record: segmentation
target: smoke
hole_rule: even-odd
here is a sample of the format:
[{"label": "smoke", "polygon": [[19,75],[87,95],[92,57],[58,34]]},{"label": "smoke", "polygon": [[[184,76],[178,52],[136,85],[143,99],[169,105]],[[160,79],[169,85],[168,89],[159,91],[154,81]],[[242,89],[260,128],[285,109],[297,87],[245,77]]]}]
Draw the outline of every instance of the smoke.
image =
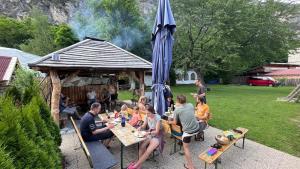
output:
[{"label": "smoke", "polygon": [[85,0],[81,0],[79,4],[78,8],[74,9],[74,11],[72,11],[72,14],[70,19],[69,24],[80,40],[81,40],[85,37],[89,36],[90,37],[95,37],[100,38],[103,36],[102,29],[104,23],[105,25],[106,20],[99,17],[95,15],[94,10],[90,6]]},{"label": "smoke", "polygon": [[101,3],[101,0],[82,0],[79,5],[78,8],[74,10],[71,18],[69,23],[74,32],[77,34],[78,38],[82,40],[85,36],[93,37],[110,41],[116,45],[127,50],[134,48],[136,44],[146,41],[144,40],[146,39],[150,41],[150,34],[147,35],[148,31],[142,30],[137,25],[131,24],[124,24],[123,19],[124,19],[122,15],[118,10],[119,9],[114,9],[114,11],[109,13],[109,14],[100,7]]}]

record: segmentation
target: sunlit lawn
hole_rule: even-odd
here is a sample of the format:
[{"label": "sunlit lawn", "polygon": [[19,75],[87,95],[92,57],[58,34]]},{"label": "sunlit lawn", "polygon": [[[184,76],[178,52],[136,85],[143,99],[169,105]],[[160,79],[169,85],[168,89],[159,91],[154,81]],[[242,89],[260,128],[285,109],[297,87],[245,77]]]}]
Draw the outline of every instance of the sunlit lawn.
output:
[{"label": "sunlit lawn", "polygon": [[[281,102],[276,101],[277,97],[286,96],[294,88],[290,87],[251,87],[247,86],[221,85],[211,85],[211,89],[208,93],[208,103],[214,118],[210,121],[210,125],[224,130],[241,126],[249,129],[248,138],[257,142],[291,154],[300,157],[300,104]],[[172,88],[174,95],[180,94],[184,94],[188,96],[188,101],[194,103],[194,99],[190,95],[190,93],[195,92],[196,88],[193,86],[177,86]],[[120,99],[131,99],[133,94],[124,91],[120,93]]]}]

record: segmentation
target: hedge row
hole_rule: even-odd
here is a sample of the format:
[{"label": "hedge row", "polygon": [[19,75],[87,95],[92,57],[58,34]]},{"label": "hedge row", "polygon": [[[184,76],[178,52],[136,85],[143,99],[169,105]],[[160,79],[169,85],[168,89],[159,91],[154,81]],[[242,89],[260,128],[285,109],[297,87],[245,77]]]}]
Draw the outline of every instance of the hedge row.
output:
[{"label": "hedge row", "polygon": [[59,133],[59,129],[50,116],[50,110],[42,98],[39,92],[38,84],[34,79],[34,73],[22,70],[18,70],[16,74],[16,78],[11,87],[9,88],[4,97],[0,98],[0,135],[1,141],[0,154],[0,158],[7,159],[0,161],[1,167],[6,166],[3,168],[30,169],[36,169],[40,168],[55,169],[62,168],[61,155],[59,147],[61,143],[61,138]]}]

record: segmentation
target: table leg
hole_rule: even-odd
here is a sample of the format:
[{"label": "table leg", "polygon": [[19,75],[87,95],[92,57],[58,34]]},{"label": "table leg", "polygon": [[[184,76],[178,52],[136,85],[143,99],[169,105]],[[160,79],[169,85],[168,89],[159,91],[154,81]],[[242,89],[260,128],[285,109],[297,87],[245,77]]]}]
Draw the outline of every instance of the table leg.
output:
[{"label": "table leg", "polygon": [[207,163],[205,161],[205,169],[207,168]]},{"label": "table leg", "polygon": [[121,156],[120,159],[121,157],[121,169],[123,169],[123,152],[124,146],[121,142],[121,154],[120,152]]},{"label": "table leg", "polygon": [[244,149],[244,145],[246,136],[246,133],[243,138],[243,142],[242,149]]},{"label": "table leg", "polygon": [[139,159],[139,151],[140,143],[138,143],[138,161]]}]

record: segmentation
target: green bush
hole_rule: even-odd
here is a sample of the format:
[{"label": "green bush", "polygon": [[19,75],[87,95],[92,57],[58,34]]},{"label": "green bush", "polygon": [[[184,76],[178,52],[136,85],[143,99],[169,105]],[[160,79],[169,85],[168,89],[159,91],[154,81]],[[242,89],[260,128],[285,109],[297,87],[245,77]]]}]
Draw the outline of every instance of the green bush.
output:
[{"label": "green bush", "polygon": [[62,168],[61,163],[61,153],[59,147],[61,143],[61,139],[58,126],[56,125],[51,117],[49,108],[41,96],[37,82],[35,79],[35,75],[31,72],[20,69],[21,70],[17,70],[15,79],[11,86],[7,91],[5,97],[0,98],[1,105],[0,106],[0,136],[6,152],[10,152],[9,156],[13,157],[13,164],[15,168],[20,169],[26,168],[30,169],[41,168],[53,169]]},{"label": "green bush", "polygon": [[10,156],[10,154],[6,153],[4,148],[1,144],[0,147],[0,164],[1,168],[8,169],[15,169],[14,165],[13,164],[13,160]]}]

